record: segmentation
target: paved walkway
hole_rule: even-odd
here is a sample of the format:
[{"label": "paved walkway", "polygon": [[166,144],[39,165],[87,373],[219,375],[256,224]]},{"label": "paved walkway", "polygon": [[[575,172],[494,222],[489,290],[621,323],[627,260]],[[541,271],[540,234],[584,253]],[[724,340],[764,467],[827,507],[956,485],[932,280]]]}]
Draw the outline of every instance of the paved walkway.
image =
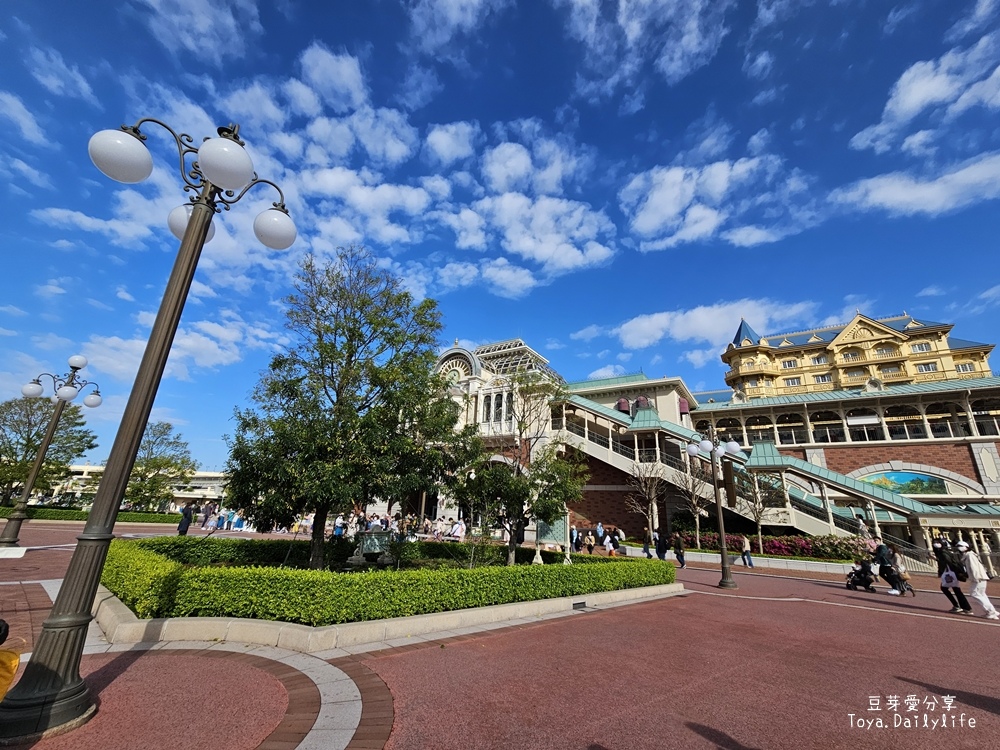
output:
[{"label": "paved walkway", "polygon": [[[180,747],[236,750],[310,748],[577,748],[584,750],[655,748],[725,748],[733,750],[800,748],[984,748],[1000,735],[1000,699],[995,662],[1000,626],[983,620],[946,614],[947,602],[931,578],[917,580],[919,596],[902,598],[848,591],[839,577],[813,581],[734,569],[739,591],[717,590],[718,569],[689,566],[677,576],[691,592],[688,596],[465,629],[309,655],[232,643],[183,642],[120,647],[108,645],[93,629],[81,670],[101,704],[96,717],[75,732],[35,743],[37,749],[167,750]],[[31,550],[20,561],[0,560],[0,612],[20,636],[37,631],[70,555],[67,549]],[[25,534],[53,537],[67,530],[38,530]],[[907,726],[927,714],[928,728]],[[941,718],[955,725],[930,729]],[[901,702],[890,710],[892,695]]]}]

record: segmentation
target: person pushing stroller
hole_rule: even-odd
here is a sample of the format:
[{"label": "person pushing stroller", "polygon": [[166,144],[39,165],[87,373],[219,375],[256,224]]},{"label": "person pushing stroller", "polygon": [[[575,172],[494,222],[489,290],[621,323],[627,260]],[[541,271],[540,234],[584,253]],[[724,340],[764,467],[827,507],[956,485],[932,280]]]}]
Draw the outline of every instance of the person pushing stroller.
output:
[{"label": "person pushing stroller", "polygon": [[867,560],[861,559],[856,561],[855,565],[847,576],[846,588],[857,591],[860,586],[866,591],[874,593],[876,590],[873,585],[875,578],[872,568],[872,564]]}]

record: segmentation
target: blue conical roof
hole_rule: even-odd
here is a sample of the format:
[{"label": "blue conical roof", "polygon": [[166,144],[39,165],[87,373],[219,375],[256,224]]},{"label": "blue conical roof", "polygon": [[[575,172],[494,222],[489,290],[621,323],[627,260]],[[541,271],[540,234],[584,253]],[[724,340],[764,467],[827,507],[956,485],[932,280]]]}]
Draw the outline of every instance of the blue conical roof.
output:
[{"label": "blue conical roof", "polygon": [[738,347],[741,346],[743,341],[748,339],[755,345],[759,343],[760,337],[744,319],[741,319],[740,325],[732,342],[734,346]]}]

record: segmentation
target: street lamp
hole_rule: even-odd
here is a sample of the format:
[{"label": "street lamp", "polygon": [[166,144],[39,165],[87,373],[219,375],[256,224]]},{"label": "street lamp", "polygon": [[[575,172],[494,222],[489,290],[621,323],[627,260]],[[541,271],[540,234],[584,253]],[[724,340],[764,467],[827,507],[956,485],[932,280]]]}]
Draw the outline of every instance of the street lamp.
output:
[{"label": "street lamp", "polygon": [[25,483],[21,496],[9,517],[0,537],[0,547],[18,547],[19,532],[22,524],[26,517],[26,509],[32,490],[45,461],[46,455],[56,431],[65,406],[76,398],[80,392],[89,386],[94,386],[94,391],[83,399],[84,405],[90,408],[100,406],[102,400],[97,384],[78,377],[78,371],[87,366],[87,359],[81,355],[74,355],[67,360],[71,370],[67,375],[59,376],[48,373],[43,373],[21,388],[22,395],[27,398],[37,398],[43,396],[44,388],[41,382],[44,377],[52,381],[53,394],[51,398],[55,405],[53,412]]},{"label": "street lamp", "polygon": [[95,703],[78,671],[92,608],[119,509],[201,253],[209,233],[213,216],[236,203],[255,185],[268,184],[276,190],[280,199],[256,218],[253,225],[256,237],[267,247],[282,250],[294,243],[297,228],[289,217],[280,188],[271,181],[258,178],[235,125],[218,128],[218,138],[207,138],[197,148],[192,137],[175,131],[159,120],[144,117],[134,125],[99,132],[91,138],[88,149],[92,161],[104,175],[123,183],[139,183],[151,174],[153,163],[140,128],[148,122],[162,127],[175,139],[184,191],[193,193],[181,244],[90,513],[55,601],[21,679],[0,704],[0,738],[23,738],[26,742],[47,732],[65,731],[85,723],[96,710]]},{"label": "street lamp", "polygon": [[724,459],[732,460],[741,454],[741,448],[738,442],[732,441],[724,442],[715,433],[711,427],[709,437],[687,445],[686,450],[689,456],[693,458],[705,453],[709,454],[711,463],[713,485],[717,516],[717,522],[720,538],[722,578],[717,586],[721,589],[737,589],[738,586],[733,578],[726,542],[726,534],[724,524],[722,500],[718,480],[718,472],[720,463]]}]

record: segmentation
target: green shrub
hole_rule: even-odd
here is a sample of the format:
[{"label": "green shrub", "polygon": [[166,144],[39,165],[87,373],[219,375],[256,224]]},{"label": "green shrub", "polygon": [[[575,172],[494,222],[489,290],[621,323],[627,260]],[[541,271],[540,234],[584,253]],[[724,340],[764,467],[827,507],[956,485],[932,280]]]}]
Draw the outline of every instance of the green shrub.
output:
[{"label": "green shrub", "polygon": [[[304,567],[308,565],[309,555],[309,540],[240,539],[230,538],[172,536],[145,539],[135,542],[176,562],[188,565],[207,565],[222,564],[231,566],[282,565],[293,567]],[[328,565],[339,568],[353,551],[354,546],[345,539],[339,538],[327,543],[325,553]]]},{"label": "green shrub", "polygon": [[184,571],[183,566],[134,542],[119,540],[112,540],[100,582],[141,618],[165,617],[172,608],[178,585]]},{"label": "green shrub", "polygon": [[[50,520],[86,521],[89,512],[77,509],[55,508],[32,506],[27,506],[26,511],[27,519]],[[121,511],[117,517],[118,522],[131,523],[151,523],[178,524],[181,518],[180,514],[143,513]],[[13,507],[0,507],[0,518],[8,517],[13,510]]]},{"label": "green shrub", "polygon": [[[272,562],[289,549],[288,541],[162,538],[112,543],[102,582],[141,617],[170,616],[207,616],[251,618],[301,623],[314,626],[378,619],[663,584],[674,582],[675,566],[656,560],[575,557],[582,565],[530,565],[339,573],[272,567],[206,567],[213,564],[250,559],[252,551],[258,555],[257,563]],[[550,563],[562,562],[561,553],[543,553]],[[439,564],[455,562],[447,557],[430,558]],[[197,559],[199,567],[184,567]],[[529,560],[534,550],[526,549]]]}]

